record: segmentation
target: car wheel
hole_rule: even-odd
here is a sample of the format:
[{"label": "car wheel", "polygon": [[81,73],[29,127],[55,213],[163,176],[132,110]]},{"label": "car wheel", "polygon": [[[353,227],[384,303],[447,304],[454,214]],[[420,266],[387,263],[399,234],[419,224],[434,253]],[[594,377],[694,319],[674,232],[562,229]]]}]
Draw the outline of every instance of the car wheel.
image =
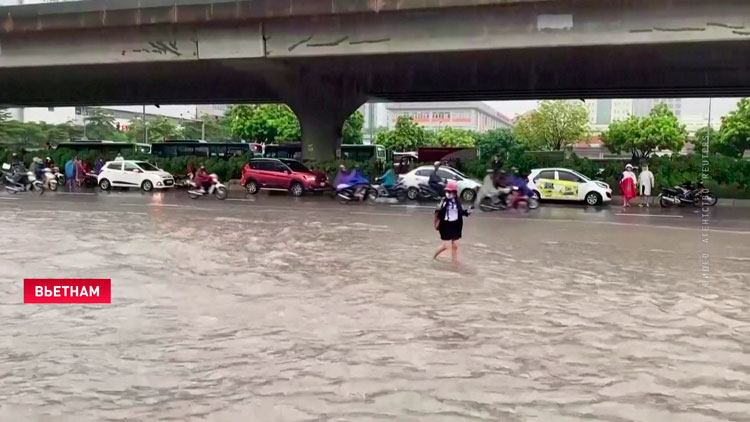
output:
[{"label": "car wheel", "polygon": [[99,187],[104,191],[108,191],[111,187],[111,185],[108,179],[102,179],[99,183]]},{"label": "car wheel", "polygon": [[290,187],[290,192],[292,196],[296,197],[300,197],[304,193],[304,189],[301,183],[297,182],[294,182]]},{"label": "car wheel", "polygon": [[461,199],[464,201],[469,202],[473,202],[476,196],[476,192],[472,189],[464,189],[461,194]]},{"label": "car wheel", "polygon": [[532,192],[532,196],[536,201],[537,203],[541,202],[541,196],[539,192],[535,190]]},{"label": "car wheel", "polygon": [[407,198],[412,201],[417,199],[419,195],[419,191],[418,189],[414,187],[410,187],[407,191]]},{"label": "car wheel", "polygon": [[247,193],[252,195],[257,194],[259,190],[256,182],[252,180],[249,180],[246,184],[245,188],[246,188]]},{"label": "car wheel", "polygon": [[142,190],[146,192],[150,192],[153,188],[153,184],[151,181],[147,180],[145,180],[142,184],[141,186]]},{"label": "car wheel", "polygon": [[588,205],[595,206],[600,204],[602,200],[602,198],[600,194],[596,192],[588,192],[585,197],[585,201]]}]

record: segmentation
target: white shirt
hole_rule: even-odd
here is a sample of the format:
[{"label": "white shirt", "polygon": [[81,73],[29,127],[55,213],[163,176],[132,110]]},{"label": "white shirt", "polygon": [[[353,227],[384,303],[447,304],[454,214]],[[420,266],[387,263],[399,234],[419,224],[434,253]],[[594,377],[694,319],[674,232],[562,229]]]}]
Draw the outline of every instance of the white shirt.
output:
[{"label": "white shirt", "polygon": [[445,220],[450,222],[458,220],[458,210],[457,206],[456,201],[451,201],[446,204],[446,209]]}]

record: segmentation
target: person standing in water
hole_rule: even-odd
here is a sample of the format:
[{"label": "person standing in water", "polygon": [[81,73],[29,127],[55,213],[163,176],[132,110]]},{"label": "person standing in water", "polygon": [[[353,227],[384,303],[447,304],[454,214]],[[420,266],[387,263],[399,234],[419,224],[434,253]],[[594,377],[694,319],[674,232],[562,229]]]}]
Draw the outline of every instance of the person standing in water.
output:
[{"label": "person standing in water", "polygon": [[642,170],[639,175],[639,179],[641,199],[640,207],[649,207],[650,203],[651,191],[655,184],[654,176],[652,172],[648,170],[648,165],[644,165]]},{"label": "person standing in water", "polygon": [[457,182],[450,180],[445,189],[445,198],[440,201],[436,210],[434,219],[435,229],[439,231],[442,242],[440,246],[432,258],[436,260],[440,254],[450,248],[453,263],[458,263],[458,255],[459,241],[462,236],[463,217],[469,217],[471,209],[465,210],[463,209],[461,204],[457,197]]},{"label": "person standing in water", "polygon": [[621,181],[620,182],[620,186],[622,191],[623,201],[623,208],[630,207],[629,201],[637,195],[636,187],[637,185],[637,179],[633,171],[633,166],[628,163],[625,167],[625,171],[623,172]]}]

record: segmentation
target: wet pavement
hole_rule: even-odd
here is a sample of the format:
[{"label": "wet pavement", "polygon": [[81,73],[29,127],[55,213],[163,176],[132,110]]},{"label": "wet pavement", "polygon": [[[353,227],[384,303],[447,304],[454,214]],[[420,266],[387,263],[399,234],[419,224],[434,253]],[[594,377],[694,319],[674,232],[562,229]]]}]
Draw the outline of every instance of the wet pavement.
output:
[{"label": "wet pavement", "polygon": [[[0,195],[0,421],[379,421],[705,421],[750,420],[750,209],[712,208],[706,232],[695,209],[633,209],[546,205],[528,214],[476,213],[465,222],[460,266],[430,260],[439,240],[432,226],[431,204],[340,205],[329,199],[238,195],[224,202],[206,198],[190,201],[182,191],[163,194],[63,192],[40,197]],[[112,305],[23,305],[23,278],[112,278]]]}]

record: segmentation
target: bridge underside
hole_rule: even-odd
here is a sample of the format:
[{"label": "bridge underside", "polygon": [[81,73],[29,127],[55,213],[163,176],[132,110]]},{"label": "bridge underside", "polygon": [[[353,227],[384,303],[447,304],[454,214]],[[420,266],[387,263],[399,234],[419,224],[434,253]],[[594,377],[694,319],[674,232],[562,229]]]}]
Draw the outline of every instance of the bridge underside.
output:
[{"label": "bridge underside", "polygon": [[[335,109],[330,127],[339,127],[346,115],[369,98],[397,101],[496,100],[522,99],[739,96],[750,95],[750,42],[740,41],[523,49],[442,53],[405,54],[269,59],[203,60],[176,62],[22,68],[7,68],[0,70],[0,104],[38,106],[144,104],[287,102],[300,114],[314,110],[315,119],[325,118],[321,105]],[[315,137],[336,136],[330,131]],[[332,150],[326,146],[324,155],[329,156]],[[311,150],[308,156],[320,156]]]},{"label": "bridge underside", "polygon": [[685,97],[750,95],[750,42],[730,42],[552,48],[417,54],[354,56],[290,59],[206,60],[198,61],[0,69],[0,104],[52,106],[73,105],[215,103],[270,102],[287,101],[278,85],[314,87],[322,83],[323,87],[345,83],[366,97],[397,101],[491,100],[561,98]]}]

